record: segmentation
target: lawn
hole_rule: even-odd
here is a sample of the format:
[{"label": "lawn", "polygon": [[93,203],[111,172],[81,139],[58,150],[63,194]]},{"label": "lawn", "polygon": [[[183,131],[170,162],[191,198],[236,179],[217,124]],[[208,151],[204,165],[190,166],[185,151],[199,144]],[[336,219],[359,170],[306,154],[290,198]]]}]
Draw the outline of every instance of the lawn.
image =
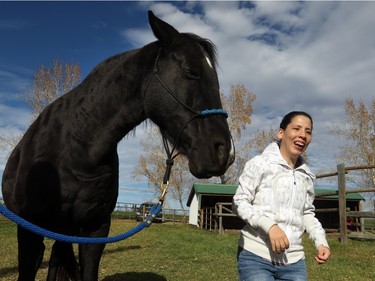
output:
[{"label": "lawn", "polygon": [[[189,225],[166,223],[161,224],[155,224],[126,240],[112,244],[108,244],[103,255],[99,272],[100,280],[109,281],[163,281],[167,280],[178,281],[237,280],[236,265],[236,257],[238,234],[231,234],[219,235],[214,232],[205,231]],[[308,269],[309,281],[344,281],[349,280],[370,281],[375,280],[375,242],[349,240],[348,244],[342,246],[336,238],[328,238],[333,254],[331,260],[326,265],[317,265],[314,261],[315,250],[312,242],[305,236],[304,241]],[[0,280],[16,280],[17,272],[16,268],[17,264],[16,229],[14,224],[0,217]],[[119,234],[135,226],[136,222],[125,220],[113,220],[111,235]],[[47,259],[53,241],[45,239],[46,251],[44,260],[36,280],[45,280],[47,269]]]}]

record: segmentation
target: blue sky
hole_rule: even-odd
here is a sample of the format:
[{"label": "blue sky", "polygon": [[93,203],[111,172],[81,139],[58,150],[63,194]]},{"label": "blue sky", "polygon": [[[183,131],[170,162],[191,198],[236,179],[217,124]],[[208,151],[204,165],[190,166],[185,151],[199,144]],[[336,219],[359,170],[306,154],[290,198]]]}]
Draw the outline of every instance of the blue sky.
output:
[{"label": "blue sky", "polygon": [[[292,110],[306,110],[314,117],[314,136],[308,152],[312,168],[315,172],[335,170],[336,166],[335,156],[342,141],[333,136],[330,130],[332,122],[341,124],[345,121],[344,99],[351,96],[356,103],[362,101],[368,104],[374,96],[373,81],[375,70],[375,38],[372,33],[375,23],[375,2],[352,2],[342,1],[272,2],[268,1],[252,2],[221,1],[139,2],[74,2],[0,2],[0,133],[5,134],[16,134],[24,131],[29,126],[30,112],[20,100],[19,96],[30,84],[32,74],[43,64],[48,65],[55,59],[80,64],[83,77],[87,75],[95,65],[112,55],[142,46],[155,40],[148,25],[147,10],[152,9],[155,14],[182,32],[192,32],[212,40],[218,48],[219,62],[218,74],[222,92],[227,93],[231,83],[241,83],[257,96],[252,117],[252,123],[247,133],[252,134],[258,129],[268,129],[278,125],[283,115]],[[147,187],[146,181],[132,179],[130,175],[140,154],[139,142],[145,134],[142,126],[135,138],[131,137],[121,142],[119,147],[120,161],[120,201],[139,203],[148,199],[152,193]],[[0,161],[0,177],[4,168],[9,149],[1,146]]]},{"label": "blue sky", "polygon": [[57,59],[69,62],[78,62],[85,76],[95,65],[108,56],[133,48],[134,44],[121,36],[123,30],[129,28],[148,28],[147,15],[144,8],[132,2],[0,2],[0,20],[1,44],[0,48],[2,69],[13,69],[22,66],[25,71],[37,69],[42,64],[49,64],[52,60]]}]

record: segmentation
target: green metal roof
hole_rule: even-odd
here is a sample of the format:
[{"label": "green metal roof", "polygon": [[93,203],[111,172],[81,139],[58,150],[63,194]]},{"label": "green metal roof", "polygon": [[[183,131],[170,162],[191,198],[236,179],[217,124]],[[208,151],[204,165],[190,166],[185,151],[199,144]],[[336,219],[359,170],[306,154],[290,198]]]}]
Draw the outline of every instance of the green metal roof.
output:
[{"label": "green metal roof", "polygon": [[195,193],[200,194],[221,194],[234,195],[236,191],[238,185],[217,184],[213,183],[194,183],[188,198],[187,205],[188,206],[190,206],[190,204],[193,198]]},{"label": "green metal roof", "polygon": [[[358,193],[347,193],[346,195],[346,199],[349,200],[366,200]],[[316,196],[321,192],[335,191],[336,190],[320,188],[315,188],[315,194]],[[331,195],[329,196],[324,196],[320,198],[329,199],[338,199],[338,195]]]},{"label": "green metal roof", "polygon": [[207,183],[195,183],[193,186],[194,189],[196,193],[201,193],[199,194],[205,193],[205,194],[209,193],[218,194],[227,194],[234,195],[238,186],[238,185],[217,184]]},{"label": "green metal roof", "polygon": [[[211,183],[194,183],[188,198],[187,205],[188,206],[190,206],[192,200],[195,193],[200,194],[221,194],[234,195],[238,186],[238,185],[219,184]],[[351,200],[364,200],[364,198],[358,193],[347,193],[346,195],[346,199]],[[315,188],[315,193],[318,194],[319,192],[334,191],[331,189]],[[333,195],[331,196],[325,196],[321,198],[328,199],[338,199],[338,195]]]}]

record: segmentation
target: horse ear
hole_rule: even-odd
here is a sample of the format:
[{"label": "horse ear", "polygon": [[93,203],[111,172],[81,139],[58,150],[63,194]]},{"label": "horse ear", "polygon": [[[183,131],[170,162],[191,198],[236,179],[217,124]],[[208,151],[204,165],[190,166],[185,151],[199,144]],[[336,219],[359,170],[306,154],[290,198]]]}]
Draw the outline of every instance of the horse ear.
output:
[{"label": "horse ear", "polygon": [[153,12],[149,10],[148,13],[149,22],[152,30],[156,38],[165,46],[167,46],[171,44],[173,40],[179,33],[174,27],[163,21],[162,20],[155,16]]}]

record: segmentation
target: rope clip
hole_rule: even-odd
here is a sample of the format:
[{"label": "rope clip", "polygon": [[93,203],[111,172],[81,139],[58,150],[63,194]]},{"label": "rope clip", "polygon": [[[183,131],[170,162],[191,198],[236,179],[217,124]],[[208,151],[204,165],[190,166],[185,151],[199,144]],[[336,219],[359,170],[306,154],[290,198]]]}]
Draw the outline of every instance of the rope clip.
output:
[{"label": "rope clip", "polygon": [[167,192],[168,192],[169,185],[169,181],[168,181],[165,183],[162,182],[160,186],[160,189],[162,193],[160,197],[159,198],[159,202],[161,202],[161,205],[163,203]]}]

